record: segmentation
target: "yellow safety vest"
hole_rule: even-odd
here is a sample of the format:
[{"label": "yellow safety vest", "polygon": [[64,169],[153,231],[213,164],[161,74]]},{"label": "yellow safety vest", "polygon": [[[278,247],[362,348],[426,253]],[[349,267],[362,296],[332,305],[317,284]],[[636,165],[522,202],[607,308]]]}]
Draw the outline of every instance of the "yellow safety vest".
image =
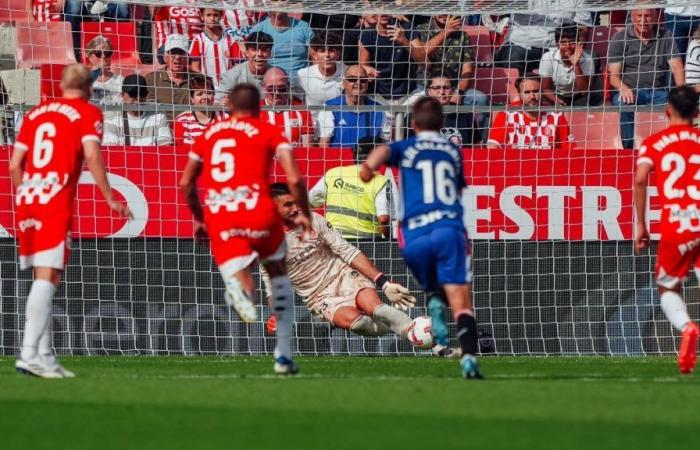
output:
[{"label": "yellow safety vest", "polygon": [[352,165],[333,168],[327,172],[324,178],[326,186],[326,195],[325,216],[329,223],[339,230],[342,236],[347,239],[370,238],[381,237],[381,229],[376,215],[375,199],[388,180],[385,176],[377,174],[373,179],[366,183],[362,181],[359,175],[361,165]]}]

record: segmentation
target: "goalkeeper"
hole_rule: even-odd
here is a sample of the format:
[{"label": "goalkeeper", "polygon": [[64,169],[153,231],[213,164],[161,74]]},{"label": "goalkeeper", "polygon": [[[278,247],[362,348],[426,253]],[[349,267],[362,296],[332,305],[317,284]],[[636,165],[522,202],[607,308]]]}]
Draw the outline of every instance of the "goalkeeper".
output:
[{"label": "goalkeeper", "polygon": [[[304,237],[301,229],[297,230],[294,221],[300,210],[285,183],[273,183],[270,189],[284,223],[287,249],[286,264],[289,276],[296,293],[305,299],[305,303],[312,314],[338,328],[349,330],[359,335],[380,336],[392,331],[404,339],[412,320],[404,311],[415,305],[416,300],[405,287],[391,281],[358,249],[350,244],[320,215],[312,214],[312,237]],[[269,278],[262,267],[260,268],[268,299],[271,295]],[[375,287],[382,290],[396,308],[391,307],[380,300]],[[274,319],[272,316],[267,328],[272,332],[274,328]]]}]

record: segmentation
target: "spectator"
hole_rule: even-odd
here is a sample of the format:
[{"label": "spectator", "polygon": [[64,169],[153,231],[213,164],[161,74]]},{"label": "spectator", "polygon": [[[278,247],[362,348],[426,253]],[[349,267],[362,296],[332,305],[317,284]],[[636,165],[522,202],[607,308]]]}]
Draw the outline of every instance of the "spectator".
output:
[{"label": "spectator", "polygon": [[[176,117],[174,123],[174,137],[175,145],[192,145],[197,137],[201,135],[208,126],[216,121],[223,120],[229,116],[225,113],[221,111],[195,109],[197,110],[183,112]],[[213,82],[210,78],[200,74],[193,74],[190,78],[189,84],[190,98],[190,104],[194,106],[209,106],[213,105],[214,97],[214,89]]]},{"label": "spectator", "polygon": [[175,34],[179,35],[183,35],[190,41],[203,30],[202,18],[197,7],[194,4],[195,0],[186,0],[194,6],[182,6],[152,7],[153,25],[155,29],[155,35],[157,54],[162,55],[168,36]]},{"label": "spectator", "polygon": [[390,237],[390,210],[391,182],[385,175],[376,174],[370,182],[365,183],[360,179],[359,172],[362,164],[376,145],[385,142],[371,135],[362,139],[353,149],[355,164],[337,167],[329,170],[313,187],[309,192],[309,201],[313,207],[325,207],[325,216],[328,222],[340,232],[344,239],[369,239],[373,240]]},{"label": "spectator", "polygon": [[360,32],[360,27],[361,17],[357,15],[347,14],[336,14],[330,15],[315,13],[305,13],[301,18],[308,22],[314,33],[319,32],[324,33],[331,32],[340,38],[341,44],[340,46],[341,52],[339,59],[346,64],[358,64],[358,44]]},{"label": "spectator", "polygon": [[369,80],[363,67],[355,65],[346,68],[343,84],[344,94],[328,101],[325,105],[343,107],[342,110],[322,111],[318,119],[320,144],[336,147],[355,147],[362,138],[381,136],[386,139],[390,132],[390,124],[384,112],[378,111],[361,111],[356,107],[378,105],[367,97],[367,93]]},{"label": "spectator", "polygon": [[[27,12],[28,17],[32,18],[38,22],[55,22],[63,20],[62,14],[63,12],[64,2],[58,2],[54,0],[26,0]],[[79,41],[77,48],[80,46]]]},{"label": "spectator", "polygon": [[232,62],[241,60],[242,53],[238,41],[229,35],[225,33],[221,24],[222,11],[211,8],[201,8],[200,13],[204,27],[203,31],[193,38],[189,53],[192,72],[201,73],[212,79],[215,87],[219,85],[222,74],[231,68]]},{"label": "spectator", "polygon": [[[622,31],[615,33],[611,39],[608,52],[608,68],[610,75],[610,85],[617,90],[612,99],[614,105],[651,105],[665,104],[667,100],[668,72],[669,67],[677,86],[685,84],[685,77],[683,63],[674,40],[668,32],[662,33],[658,28],[659,11],[655,9],[638,9],[631,12],[631,23]],[[634,146],[634,111],[620,112],[620,128],[623,147],[631,150]]]},{"label": "spectator", "polygon": [[[314,127],[312,115],[308,110],[290,110],[289,106],[303,106],[303,102],[293,99],[289,79],[284,71],[280,68],[272,67],[266,73],[263,80],[264,98],[260,105],[272,107],[271,111],[266,111],[269,123],[284,131],[285,137],[294,144],[309,145],[314,134]],[[263,117],[266,112],[262,112]]]},{"label": "spectator", "polygon": [[684,59],[688,47],[690,38],[700,25],[700,6],[688,6],[684,7],[666,7],[664,13],[665,24],[664,29],[672,35],[678,48],[680,56]]},{"label": "spectator", "polygon": [[511,23],[503,45],[494,53],[494,63],[498,66],[518,69],[520,75],[538,69],[539,63],[545,51],[549,48],[554,47],[554,31],[564,23],[564,19],[561,14],[512,14]]},{"label": "spectator", "polygon": [[475,65],[475,58],[469,35],[463,30],[464,20],[460,16],[436,15],[428,22],[418,26],[416,30],[425,46],[428,65],[419,69],[419,78],[424,79],[432,73],[428,69],[442,69],[446,72],[458,74],[458,84],[449,103],[471,105],[487,105],[488,97],[483,93],[473,88]]},{"label": "spectator", "polygon": [[[566,119],[562,112],[549,112],[526,110],[518,111],[501,111],[496,114],[488,138],[488,148],[493,149],[508,147],[525,150],[530,149],[551,149],[571,145],[573,139]],[[516,84],[520,97],[521,103],[524,107],[532,107],[539,108],[541,104],[541,80],[538,74],[528,73],[526,75],[517,79]]]},{"label": "spectator", "polygon": [[[137,110],[131,111],[125,111],[120,115],[105,117],[103,141],[103,145],[151,146],[172,144],[172,137],[167,118],[164,114]],[[139,105],[145,102],[149,93],[146,79],[139,75],[132,74],[125,77],[122,87],[122,102],[126,105]]]},{"label": "spectator", "polygon": [[[311,56],[314,64],[297,72],[297,85],[304,93],[304,100],[307,105],[314,106],[324,105],[328,100],[338,97],[342,92],[342,81],[346,66],[339,60],[341,53],[341,42],[339,36],[333,33],[316,34],[311,41]],[[318,112],[314,115],[318,117]]]},{"label": "spectator", "polygon": [[274,43],[272,48],[270,65],[281,68],[288,74],[296,74],[298,70],[308,65],[308,47],[313,34],[312,30],[306,22],[290,17],[287,12],[269,12],[268,17],[252,27],[251,32],[261,31],[272,37]]},{"label": "spectator", "polygon": [[[459,146],[473,144],[480,141],[479,132],[474,129],[474,119],[471,113],[460,112],[444,113],[444,124],[441,130],[441,135],[455,144]],[[411,105],[419,98],[425,96],[429,96],[437,99],[442,106],[449,105],[454,99],[456,81],[453,74],[445,71],[440,68],[435,67],[432,71],[432,77],[428,80],[425,92],[412,98]],[[405,126],[409,137],[415,133],[410,125],[411,118],[409,114],[407,118]]]},{"label": "spectator", "polygon": [[122,103],[122,85],[124,77],[113,72],[111,66],[113,51],[112,44],[110,40],[102,36],[97,36],[90,41],[86,47],[86,51],[88,62],[92,71],[93,79],[93,93],[92,100],[102,105],[117,105]]},{"label": "spectator", "polygon": [[[186,36],[177,34],[172,34],[167,39],[164,48],[164,54],[165,68],[161,70],[157,70],[146,75],[147,83],[149,87],[149,94],[148,99],[154,101],[160,104],[188,104],[189,100],[188,83],[189,83],[188,58],[188,52],[189,44]],[[171,118],[173,113],[168,113]]]},{"label": "spectator", "polygon": [[269,67],[269,60],[273,43],[271,36],[262,32],[253,32],[246,39],[245,49],[246,61],[238,64],[231,69],[222,74],[220,84],[216,89],[215,100],[225,105],[228,100],[228,94],[233,87],[241,83],[249,83],[255,85],[260,89],[261,97],[265,95],[262,89],[262,80]]},{"label": "spectator", "polygon": [[425,64],[427,57],[425,49],[419,35],[410,28],[410,23],[395,19],[388,15],[380,15],[373,29],[363,29],[360,34],[359,51],[360,63],[371,78],[375,78],[374,93],[378,101],[383,104],[404,104],[409,96],[416,91],[417,85],[416,72],[417,66]]},{"label": "spectator", "polygon": [[550,50],[544,54],[539,65],[539,73],[542,78],[542,86],[543,96],[553,104],[561,106],[568,105],[575,105],[580,106],[589,105],[590,84],[594,69],[594,62],[591,56],[584,49],[585,44],[579,37],[579,30],[576,26],[559,27],[555,34],[557,48]]},{"label": "spectator", "polygon": [[685,68],[685,80],[687,84],[695,86],[696,90],[700,91],[700,27],[695,30],[695,31],[689,44],[686,55]]}]

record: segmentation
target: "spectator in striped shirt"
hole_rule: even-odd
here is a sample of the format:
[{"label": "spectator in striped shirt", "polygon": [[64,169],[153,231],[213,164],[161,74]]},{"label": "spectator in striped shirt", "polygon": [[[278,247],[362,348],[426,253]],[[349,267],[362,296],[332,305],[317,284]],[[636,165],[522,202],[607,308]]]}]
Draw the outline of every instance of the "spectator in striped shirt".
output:
[{"label": "spectator in striped shirt", "polygon": [[265,33],[261,32],[253,32],[246,38],[245,45],[245,49],[246,61],[238,64],[228,71],[222,74],[220,84],[216,89],[215,100],[216,101],[226,106],[228,103],[228,94],[233,87],[241,83],[249,83],[258,87],[262,98],[264,96],[264,92],[262,88],[262,81],[265,74],[270,67],[269,61],[273,44],[272,37]]},{"label": "spectator in striped shirt", "polygon": [[54,22],[63,20],[63,11],[65,3],[65,0],[27,0],[27,8],[28,16],[38,22]]},{"label": "spectator in striped shirt", "polygon": [[222,74],[231,68],[233,63],[241,59],[242,53],[239,42],[225,32],[221,23],[222,14],[220,10],[209,8],[201,8],[200,12],[204,27],[203,31],[193,38],[190,51],[191,70],[205,75],[211,78],[215,86],[219,85]]},{"label": "spectator in striped shirt", "polygon": [[300,144],[307,146],[311,143],[315,130],[311,113],[307,110],[290,110],[289,106],[302,106],[304,103],[292,97],[291,87],[287,74],[281,68],[273,67],[266,72],[263,82],[263,88],[265,92],[261,105],[270,107],[272,109],[261,113],[263,118],[267,114],[268,122],[284,132],[285,137],[294,144]]},{"label": "spectator in striped shirt", "polygon": [[696,91],[700,92],[700,26],[694,32],[687,49],[685,65],[685,80],[687,84],[695,87]]},{"label": "spectator in striped shirt", "polygon": [[[222,111],[214,110],[200,110],[196,110],[183,112],[175,118],[174,125],[174,138],[176,146],[185,145],[192,145],[197,137],[200,136],[209,125],[217,121],[226,119],[228,115]],[[193,74],[190,78],[189,86],[190,94],[190,103],[194,106],[202,106],[213,105],[214,97],[214,87],[212,79],[201,74]]]}]

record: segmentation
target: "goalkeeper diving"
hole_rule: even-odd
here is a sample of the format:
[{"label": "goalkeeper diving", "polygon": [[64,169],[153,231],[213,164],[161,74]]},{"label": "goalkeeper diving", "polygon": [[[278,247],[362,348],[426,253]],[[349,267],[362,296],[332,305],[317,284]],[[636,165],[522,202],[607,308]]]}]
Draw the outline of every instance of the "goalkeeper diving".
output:
[{"label": "goalkeeper diving", "polygon": [[[347,242],[335,228],[320,215],[312,213],[312,234],[307,238],[294,222],[300,210],[285,183],[273,183],[269,189],[284,223],[287,254],[285,262],[290,280],[296,293],[303,298],[307,307],[312,314],[336,327],[366,336],[382,336],[392,331],[403,339],[407,339],[407,332],[412,322],[411,318],[404,312],[415,305],[416,300],[405,287],[388,279],[360,250]],[[268,298],[272,295],[269,278],[263,267],[260,268]],[[381,301],[376,289],[381,289],[394,307]],[[273,324],[268,323],[268,328],[274,329],[274,318],[270,317]],[[441,356],[452,356],[443,351]]]}]

